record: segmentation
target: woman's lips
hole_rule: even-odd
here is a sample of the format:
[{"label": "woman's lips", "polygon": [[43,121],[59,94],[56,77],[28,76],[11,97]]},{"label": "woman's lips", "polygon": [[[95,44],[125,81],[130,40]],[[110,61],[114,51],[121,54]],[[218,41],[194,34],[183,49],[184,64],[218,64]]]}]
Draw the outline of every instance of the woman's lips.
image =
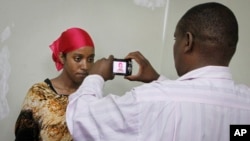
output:
[{"label": "woman's lips", "polygon": [[89,74],[87,73],[77,73],[76,76],[81,77],[85,77]]}]

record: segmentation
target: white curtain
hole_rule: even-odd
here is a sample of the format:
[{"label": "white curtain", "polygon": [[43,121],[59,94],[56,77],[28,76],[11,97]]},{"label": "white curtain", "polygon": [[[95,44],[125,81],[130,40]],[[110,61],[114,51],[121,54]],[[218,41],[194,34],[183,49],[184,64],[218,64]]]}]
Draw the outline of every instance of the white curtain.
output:
[{"label": "white curtain", "polygon": [[134,0],[135,4],[145,7],[152,8],[153,9],[159,7],[164,7],[166,2],[166,0]]},{"label": "white curtain", "polygon": [[7,46],[3,44],[5,40],[7,40],[10,36],[10,28],[8,27],[6,27],[4,31],[0,34],[1,35],[0,38],[1,43],[0,46],[0,120],[1,120],[7,116],[9,112],[9,108],[6,96],[8,92],[9,87],[8,86],[8,80],[10,73],[11,69],[10,71],[9,55],[9,51]]}]

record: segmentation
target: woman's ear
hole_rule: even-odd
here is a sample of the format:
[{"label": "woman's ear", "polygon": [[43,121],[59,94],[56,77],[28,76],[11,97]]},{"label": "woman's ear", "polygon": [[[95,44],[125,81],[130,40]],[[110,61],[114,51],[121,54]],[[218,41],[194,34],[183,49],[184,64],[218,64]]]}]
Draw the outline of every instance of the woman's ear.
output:
[{"label": "woman's ear", "polygon": [[64,64],[65,60],[65,56],[66,57],[64,53],[60,52],[59,55],[59,57],[61,64]]},{"label": "woman's ear", "polygon": [[185,45],[185,52],[187,52],[192,51],[194,43],[194,37],[192,33],[190,32],[186,32],[185,37],[185,42],[186,40]]}]

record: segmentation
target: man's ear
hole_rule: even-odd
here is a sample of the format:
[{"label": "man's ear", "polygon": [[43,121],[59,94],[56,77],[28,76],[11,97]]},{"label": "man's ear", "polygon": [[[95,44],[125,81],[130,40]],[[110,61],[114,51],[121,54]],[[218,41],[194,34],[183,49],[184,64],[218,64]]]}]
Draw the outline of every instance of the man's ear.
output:
[{"label": "man's ear", "polygon": [[194,41],[194,37],[192,33],[190,32],[186,32],[185,37],[185,52],[188,52],[193,50]]},{"label": "man's ear", "polygon": [[61,51],[59,54],[59,59],[62,65],[63,63],[64,65],[65,57],[66,57],[65,54],[64,55]]}]

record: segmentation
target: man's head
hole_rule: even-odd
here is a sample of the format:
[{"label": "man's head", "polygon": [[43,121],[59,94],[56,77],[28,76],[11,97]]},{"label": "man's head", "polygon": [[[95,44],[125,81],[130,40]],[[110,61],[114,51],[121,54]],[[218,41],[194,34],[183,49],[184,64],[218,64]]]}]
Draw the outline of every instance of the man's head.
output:
[{"label": "man's head", "polygon": [[175,36],[176,40],[174,46],[174,56],[176,69],[179,76],[181,76],[186,73],[192,70],[197,68],[211,65],[220,66],[228,66],[231,59],[235,52],[238,39],[238,24],[236,18],[231,10],[225,6],[221,4],[212,2],[213,3],[206,3],[195,6],[186,12],[179,21],[176,27]]}]

